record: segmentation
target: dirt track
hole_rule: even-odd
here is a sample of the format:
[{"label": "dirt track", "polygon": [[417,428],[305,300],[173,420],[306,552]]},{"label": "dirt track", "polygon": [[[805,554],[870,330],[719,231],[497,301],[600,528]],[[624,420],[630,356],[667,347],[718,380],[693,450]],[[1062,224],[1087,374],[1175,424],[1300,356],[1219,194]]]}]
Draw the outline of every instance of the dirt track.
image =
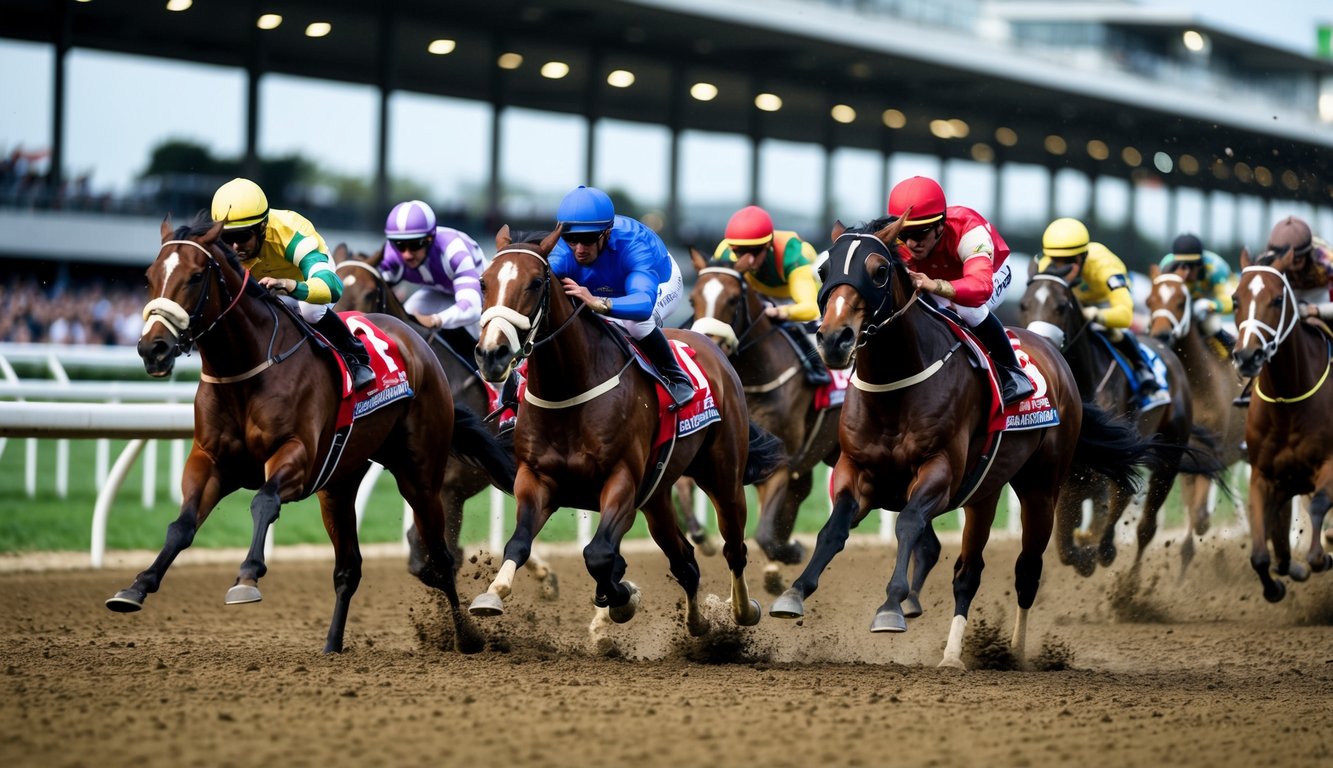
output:
[{"label": "dirt track", "polygon": [[[955,547],[949,543],[923,598],[927,613],[902,636],[872,635],[865,629],[883,594],[891,549],[877,545],[852,546],[837,558],[800,624],[768,618],[749,631],[729,628],[721,605],[712,612],[716,634],[707,641],[689,641],[679,617],[680,593],[655,550],[631,553],[629,574],[645,591],[640,615],[612,631],[619,647],[609,656],[595,654],[586,639],[592,588],[580,558],[556,556],[563,594],[557,602],[540,601],[533,580],[521,571],[505,617],[482,621],[491,649],[473,657],[438,650],[442,615],[397,557],[370,559],[350,616],[347,653],[327,658],[319,654],[332,603],[330,562],[274,561],[261,604],[228,608],[221,603],[236,566],[180,564],[140,614],[114,615],[101,602],[132,579],[133,570],[1,574],[0,642],[5,668],[0,698],[0,763],[6,766],[204,766],[461,765],[1016,765],[1329,766],[1333,751],[1333,574],[1317,574],[1275,607],[1264,603],[1241,540],[1206,543],[1185,586],[1174,586],[1175,550],[1156,546],[1144,575],[1150,597],[1125,602],[1117,578],[1127,562],[1083,580],[1047,553],[1045,580],[1030,622],[1029,652],[1055,671],[937,670],[952,605],[949,581]],[[974,639],[1010,631],[1013,543],[994,541],[970,629]],[[460,586],[466,600],[482,588],[494,567],[483,560],[465,566]],[[705,591],[724,592],[726,583],[719,557],[703,560]],[[760,592],[760,568],[752,568],[751,588]]]}]

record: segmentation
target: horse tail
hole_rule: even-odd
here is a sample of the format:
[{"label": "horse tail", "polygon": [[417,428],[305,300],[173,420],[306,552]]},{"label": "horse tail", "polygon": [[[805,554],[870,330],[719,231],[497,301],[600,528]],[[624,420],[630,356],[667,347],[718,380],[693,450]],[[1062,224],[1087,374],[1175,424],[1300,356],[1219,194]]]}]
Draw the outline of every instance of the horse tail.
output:
[{"label": "horse tail", "polygon": [[1138,468],[1156,469],[1162,465],[1162,459],[1157,450],[1158,442],[1143,439],[1129,421],[1112,418],[1109,413],[1091,402],[1084,400],[1082,425],[1074,455],[1073,470],[1076,475],[1100,474],[1130,493],[1137,493],[1141,484]]},{"label": "horse tail", "polygon": [[1185,446],[1165,443],[1154,448],[1164,463],[1175,466],[1179,473],[1201,476],[1217,484],[1222,493],[1230,500],[1235,501],[1234,493],[1224,479],[1226,467],[1219,457],[1220,441],[1216,434],[1199,424],[1194,424],[1191,428],[1191,445]]},{"label": "horse tail", "polygon": [[469,408],[455,403],[454,414],[454,427],[451,453],[461,460],[486,472],[495,486],[504,492],[512,495],[517,467],[513,449],[512,432],[507,432],[504,438],[497,437],[487,430],[480,419]]},{"label": "horse tail", "polygon": [[742,481],[744,485],[751,485],[765,481],[787,462],[788,458],[783,444],[777,437],[751,421],[749,425],[749,451]]}]

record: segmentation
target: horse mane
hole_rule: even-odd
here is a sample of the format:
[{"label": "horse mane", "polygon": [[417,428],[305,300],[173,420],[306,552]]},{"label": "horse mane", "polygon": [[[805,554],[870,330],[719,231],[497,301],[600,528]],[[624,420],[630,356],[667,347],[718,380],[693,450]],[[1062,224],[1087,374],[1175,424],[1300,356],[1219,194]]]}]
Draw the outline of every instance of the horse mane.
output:
[{"label": "horse mane", "polygon": [[511,230],[511,239],[512,243],[523,244],[540,244],[546,237],[550,235],[551,230]]}]

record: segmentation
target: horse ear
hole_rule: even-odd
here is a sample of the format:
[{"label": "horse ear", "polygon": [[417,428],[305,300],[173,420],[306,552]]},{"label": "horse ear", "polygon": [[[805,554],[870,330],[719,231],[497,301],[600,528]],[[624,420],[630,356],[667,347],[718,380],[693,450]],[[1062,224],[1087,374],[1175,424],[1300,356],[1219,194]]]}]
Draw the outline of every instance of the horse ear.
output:
[{"label": "horse ear", "polygon": [[171,224],[171,217],[169,212],[163,220],[161,227],[161,232],[162,242],[165,242],[173,237],[173,233],[174,231]]},{"label": "horse ear", "polygon": [[876,237],[887,246],[892,247],[897,238],[910,209],[901,217],[892,222],[882,229],[875,233]]},{"label": "horse ear", "polygon": [[502,250],[507,247],[512,243],[512,239],[509,226],[505,223],[496,234],[496,250]]},{"label": "horse ear", "polygon": [[339,264],[350,259],[350,253],[346,243],[339,243],[334,249],[331,256],[335,264]]},{"label": "horse ear", "polygon": [[1155,281],[1162,273],[1162,271],[1159,265],[1154,263],[1149,265],[1149,270],[1148,274],[1150,279]]},{"label": "horse ear", "polygon": [[1028,260],[1027,273],[1028,281],[1031,282],[1032,278],[1040,272],[1039,266],[1040,258],[1040,254],[1035,254]]},{"label": "horse ear", "polygon": [[365,259],[366,263],[371,266],[379,266],[382,262],[384,255],[384,247],[382,244],[374,253]]},{"label": "horse ear", "polygon": [[204,235],[202,242],[209,243],[216,241],[223,229],[224,221],[216,221],[213,225]]},{"label": "horse ear", "polygon": [[697,273],[707,267],[707,261],[703,254],[693,245],[688,245],[692,264]]},{"label": "horse ear", "polygon": [[831,240],[835,241],[846,231],[846,227],[839,219],[835,219],[832,229],[831,236]]},{"label": "horse ear", "polygon": [[1248,267],[1253,265],[1248,249],[1249,248],[1243,246],[1240,256],[1240,265],[1242,269],[1248,268]]},{"label": "horse ear", "polygon": [[563,230],[563,223],[559,223],[554,230],[545,237],[539,244],[539,251],[544,255],[549,254],[559,240]]}]

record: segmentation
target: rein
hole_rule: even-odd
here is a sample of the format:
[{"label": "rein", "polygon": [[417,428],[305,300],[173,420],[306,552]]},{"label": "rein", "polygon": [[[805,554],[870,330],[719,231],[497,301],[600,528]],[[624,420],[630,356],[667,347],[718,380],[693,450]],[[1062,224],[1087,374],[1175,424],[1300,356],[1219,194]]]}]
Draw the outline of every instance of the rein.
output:
[{"label": "rein", "polygon": [[[1277,329],[1253,317],[1247,318],[1238,324],[1240,339],[1237,344],[1252,332],[1262,340],[1259,352],[1266,366],[1280,347],[1300,323],[1298,307],[1294,292],[1285,274],[1271,267],[1260,265],[1253,265],[1242,270],[1242,276],[1247,272],[1275,274],[1282,282],[1284,299]],[[1313,387],[1303,394],[1293,397],[1276,397],[1264,394],[1260,389],[1256,376],[1253,394],[1265,402],[1275,404],[1289,404],[1302,402],[1316,394],[1326,383],[1333,365],[1333,344],[1326,336],[1325,341],[1327,350],[1325,370]],[[1289,308],[1292,308],[1290,322],[1287,317]]]},{"label": "rein", "polygon": [[[1082,325],[1067,339],[1063,340],[1060,346],[1061,352],[1064,352],[1072,347],[1077,340],[1088,330],[1092,323],[1085,319]],[[1062,286],[1069,291],[1071,295],[1076,301],[1077,297],[1073,295],[1072,288],[1066,280],[1058,276],[1045,274],[1038,274],[1031,277],[1031,281],[1044,280],[1054,282]]]}]

